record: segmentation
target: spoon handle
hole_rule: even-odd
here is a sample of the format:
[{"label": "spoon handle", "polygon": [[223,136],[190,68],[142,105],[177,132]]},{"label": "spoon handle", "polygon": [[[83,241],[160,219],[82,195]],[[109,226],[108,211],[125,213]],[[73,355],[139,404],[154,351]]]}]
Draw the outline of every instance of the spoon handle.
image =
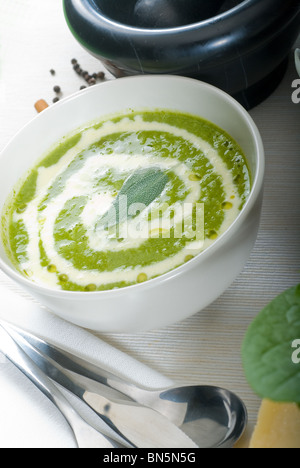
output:
[{"label": "spoon handle", "polygon": [[3,325],[4,329],[8,329],[9,336],[15,341],[14,345],[19,345],[29,358],[33,360],[45,374],[77,396],[89,406],[113,431],[112,437],[117,436],[123,447],[154,448],[197,448],[196,444],[182,431],[174,424],[158,412],[140,405],[129,400],[125,401],[117,391],[116,401],[112,398],[107,398],[107,388],[106,390],[96,382],[91,381],[76,374],[76,378],[69,372],[61,367],[57,362],[49,360],[23,338],[16,333],[14,329]]},{"label": "spoon handle", "polygon": [[[168,388],[164,388],[152,390],[147,389],[125,380],[109,372],[101,367],[68,352],[14,325],[5,322],[2,320],[0,321],[23,349],[23,344],[18,341],[18,336],[30,344],[33,348],[52,361],[58,365],[63,369],[72,372],[73,383],[81,383],[82,377],[98,383],[114,392],[115,397],[120,401],[137,403],[148,408],[156,411],[168,419],[179,428],[181,426],[186,410],[186,404],[179,404],[175,402],[165,404],[165,401],[161,399],[161,392],[165,392]],[[68,389],[81,398],[83,397],[76,392],[76,384],[75,387]],[[24,347],[26,353],[31,354]],[[65,383],[63,385],[68,388]],[[115,431],[115,424],[113,428]]]},{"label": "spoon handle", "polygon": [[95,446],[103,448],[119,448],[123,446],[97,431],[83,420],[70,403],[52,382],[26,354],[13,339],[0,323],[0,350],[9,360],[13,364],[51,401],[59,410],[63,415],[73,431],[75,437],[79,448],[91,448]]},{"label": "spoon handle", "polygon": [[[143,403],[142,399],[157,392],[137,387],[135,384],[128,382],[108,371],[86,360],[68,352],[61,348],[49,343],[42,339],[16,326],[1,320],[0,323],[15,337],[14,333],[20,336],[28,342],[32,346],[44,355],[54,361],[65,369],[79,375],[95,381],[118,392],[121,399],[123,394],[124,399],[129,399]],[[166,390],[166,388],[162,388],[161,390]]]}]

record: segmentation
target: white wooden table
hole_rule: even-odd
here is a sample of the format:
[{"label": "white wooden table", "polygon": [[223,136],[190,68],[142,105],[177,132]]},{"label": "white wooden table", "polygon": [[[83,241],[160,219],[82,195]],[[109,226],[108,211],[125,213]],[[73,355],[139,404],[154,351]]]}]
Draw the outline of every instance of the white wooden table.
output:
[{"label": "white wooden table", "polygon": [[[243,271],[229,289],[213,304],[204,311],[182,322],[164,329],[136,335],[123,335],[111,334],[101,335],[102,339],[174,380],[184,383],[212,384],[229,388],[243,398],[249,410],[250,423],[254,425],[260,401],[253,393],[245,380],[241,362],[240,349],[246,329],[258,312],[279,293],[300,282],[300,105],[292,102],[292,82],[298,77],[292,59],[288,71],[277,91],[265,102],[250,112],[261,132],[264,141],[267,161],[263,211],[259,235],[253,253]],[[41,97],[50,103],[54,97],[53,86],[58,85],[62,88],[63,96],[67,96],[79,89],[83,82],[74,72],[70,61],[75,56],[83,67],[92,72],[103,69],[99,62],[84,51],[70,34],[63,17],[60,0],[0,0],[0,150],[4,147],[11,137],[36,114],[33,104]],[[0,398],[6,399],[6,404],[20,404],[13,399],[3,384],[0,390]],[[8,434],[0,410],[0,431],[9,438],[12,425],[8,425]],[[6,277],[1,272],[0,283],[6,284]],[[50,74],[50,68],[56,71],[55,77]],[[0,297],[0,308],[4,306]],[[107,74],[107,79],[113,78]]]}]

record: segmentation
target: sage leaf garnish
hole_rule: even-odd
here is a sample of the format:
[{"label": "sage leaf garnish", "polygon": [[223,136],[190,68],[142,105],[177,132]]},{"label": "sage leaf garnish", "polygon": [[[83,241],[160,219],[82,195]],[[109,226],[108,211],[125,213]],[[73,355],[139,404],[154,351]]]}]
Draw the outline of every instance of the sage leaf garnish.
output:
[{"label": "sage leaf garnish", "polygon": [[287,290],[276,298],[260,312],[247,331],[242,348],[242,357],[246,378],[253,389],[260,397],[280,402],[287,402],[300,403],[300,363],[293,361],[293,343],[300,338],[300,284]]},{"label": "sage leaf garnish", "polygon": [[148,206],[161,195],[169,179],[166,173],[159,168],[153,167],[154,168],[139,169],[128,177],[115,200],[109,209],[96,223],[96,229],[103,228],[108,228],[119,224],[129,218],[132,218],[138,214],[136,210],[140,211]]}]

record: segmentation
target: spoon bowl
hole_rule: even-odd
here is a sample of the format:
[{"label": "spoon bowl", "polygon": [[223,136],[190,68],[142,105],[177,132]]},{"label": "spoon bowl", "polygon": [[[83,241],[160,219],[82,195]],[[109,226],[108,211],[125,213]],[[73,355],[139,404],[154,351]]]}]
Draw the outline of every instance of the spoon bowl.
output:
[{"label": "spoon bowl", "polygon": [[242,436],[246,427],[248,419],[247,409],[241,399],[233,393],[228,390],[214,386],[192,385],[186,386],[178,386],[159,391],[151,391],[134,387],[126,388],[126,396],[130,395],[134,400],[144,405],[156,410],[162,414],[175,424],[198,445],[199,448],[231,448]]}]

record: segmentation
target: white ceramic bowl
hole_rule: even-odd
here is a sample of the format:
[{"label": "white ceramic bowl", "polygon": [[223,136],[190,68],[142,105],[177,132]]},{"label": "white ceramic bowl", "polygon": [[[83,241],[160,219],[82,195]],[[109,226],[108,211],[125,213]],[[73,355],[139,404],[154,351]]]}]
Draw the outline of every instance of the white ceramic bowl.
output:
[{"label": "white ceramic bowl", "polygon": [[18,273],[7,258],[4,248],[0,243],[0,267],[9,276],[57,315],[80,326],[98,331],[131,333],[160,328],[184,319],[200,311],[220,296],[242,270],[256,241],[260,218],[264,172],[264,150],[259,132],[249,114],[233,99],[222,91],[207,84],[191,79],[172,76],[138,76],[111,81],[91,88],[65,99],[44,111],[17,134],[0,155],[0,209],[17,181],[25,174],[48,149],[65,135],[88,122],[112,113],[124,112],[129,109],[162,108],[199,115],[224,129],[241,145],[248,160],[253,179],[253,185],[250,197],[235,222],[215,243],[188,263],[162,276],[140,284],[117,290],[91,293],[57,291],[35,284]]}]

